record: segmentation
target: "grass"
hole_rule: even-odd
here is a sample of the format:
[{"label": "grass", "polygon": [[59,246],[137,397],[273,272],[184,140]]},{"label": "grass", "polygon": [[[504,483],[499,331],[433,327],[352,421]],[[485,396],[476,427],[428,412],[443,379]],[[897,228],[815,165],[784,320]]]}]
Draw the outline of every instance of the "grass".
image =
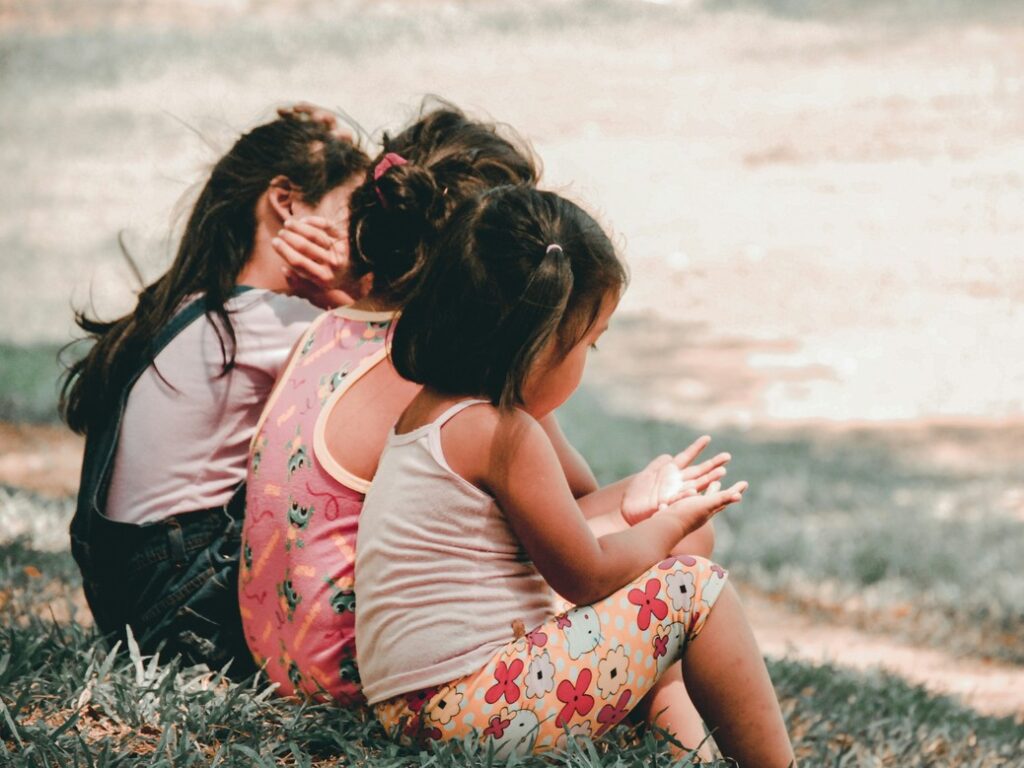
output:
[{"label": "grass", "polygon": [[[859,625],[972,654],[1024,663],[1024,571],[1024,522],[997,508],[997,500],[1024,486],[1024,470],[1011,457],[954,469],[918,455],[929,441],[950,442],[984,456],[995,435],[948,428],[906,441],[880,430],[831,435],[811,431],[779,433],[730,430],[715,433],[715,448],[733,453],[730,475],[752,483],[741,507],[727,511],[718,519],[716,557],[746,582]],[[611,412],[595,394],[582,391],[560,413],[568,437],[583,450],[602,483],[626,475],[658,453],[679,451],[699,434],[687,427]]]},{"label": "grass", "polygon": [[[93,631],[75,619],[79,585],[76,569],[67,552],[40,552],[23,541],[0,543],[0,764],[14,768],[53,766],[370,766],[480,767],[501,764],[473,743],[442,745],[423,751],[396,746],[366,714],[278,699],[263,681],[233,684],[203,667],[188,668],[139,655],[134,648],[117,654],[108,651]],[[773,661],[770,668],[802,763],[808,766],[978,767],[1011,766],[1024,754],[1024,734],[1014,721],[981,717],[945,699],[881,674],[855,675],[831,667]],[[620,727],[608,741],[595,745],[585,742],[560,755],[512,762],[527,768],[552,765],[579,768],[692,765],[688,759],[670,760],[664,743],[651,733]]]},{"label": "grass", "polygon": [[57,421],[56,399],[57,395],[57,379],[61,370],[57,357],[60,347],[54,344],[44,343],[26,346],[0,341],[0,420],[39,423],[52,423]]}]

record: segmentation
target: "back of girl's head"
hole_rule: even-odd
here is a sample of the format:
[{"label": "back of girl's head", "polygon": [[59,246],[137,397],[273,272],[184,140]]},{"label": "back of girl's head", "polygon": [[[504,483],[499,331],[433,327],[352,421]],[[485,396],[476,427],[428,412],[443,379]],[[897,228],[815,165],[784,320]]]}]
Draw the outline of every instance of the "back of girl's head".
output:
[{"label": "back of girl's head", "polygon": [[577,205],[553,193],[524,186],[506,186],[486,191],[457,208],[441,236],[415,291],[406,304],[394,328],[391,353],[396,370],[405,378],[447,394],[483,396],[499,407],[521,406],[523,385],[532,365],[549,342],[556,344],[555,354],[564,354],[583,339],[594,324],[607,297],[617,297],[627,279],[625,268],[601,226]]},{"label": "back of girl's head", "polygon": [[233,286],[238,273],[246,262],[252,250],[256,228],[256,209],[259,198],[276,178],[284,177],[308,205],[315,207],[326,194],[364,171],[369,161],[366,155],[349,141],[336,136],[320,122],[290,117],[283,117],[257,127],[242,136],[214,166],[189,217],[175,263],[169,273],[179,272],[178,280],[195,283],[194,290],[208,290],[217,285]]},{"label": "back of girl's head", "polygon": [[473,120],[451,104],[427,101],[419,118],[395,136],[384,135],[382,153],[372,161],[363,184],[353,192],[350,203],[350,262],[356,275],[373,273],[373,295],[390,303],[401,304],[415,284],[428,252],[447,218],[462,201],[486,189],[501,185],[535,183],[539,174],[531,152],[515,136],[492,123]]},{"label": "back of girl's head", "polygon": [[85,433],[93,423],[104,422],[130,372],[146,360],[149,346],[188,295],[203,294],[207,313],[220,320],[215,324],[223,352],[225,371],[233,364],[235,333],[225,305],[254,247],[257,202],[275,178],[284,177],[307,204],[317,205],[325,194],[350,180],[366,168],[369,160],[357,146],[335,135],[321,123],[284,116],[245,133],[214,166],[189,215],[175,258],[169,270],[140,293],[136,307],[130,314],[113,321],[102,321],[76,312],[77,323],[95,342],[87,354],[68,368],[62,392],[61,411],[70,428]]}]

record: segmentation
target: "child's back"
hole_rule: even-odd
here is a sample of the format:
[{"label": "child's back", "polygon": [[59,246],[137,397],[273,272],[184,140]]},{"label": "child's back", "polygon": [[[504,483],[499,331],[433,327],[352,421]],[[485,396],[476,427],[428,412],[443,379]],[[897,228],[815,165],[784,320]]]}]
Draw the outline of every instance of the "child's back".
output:
[{"label": "child's back", "polygon": [[267,404],[257,428],[250,459],[239,583],[239,602],[246,641],[257,662],[284,696],[302,691],[311,696],[324,693],[341,702],[361,702],[355,662],[353,572],[358,517],[369,480],[355,476],[336,463],[324,448],[326,418],[343,393],[385,357],[384,340],[393,312],[374,313],[342,308],[326,313],[306,332]]},{"label": "child's back", "polygon": [[363,509],[357,559],[356,581],[360,586],[356,627],[361,646],[388,651],[366,653],[360,661],[366,696],[375,701],[442,683],[479,669],[510,637],[514,622],[532,628],[542,623],[552,610],[551,591],[526,555],[494,499],[449,469],[441,447],[442,426],[464,409],[486,401],[464,400],[453,405],[432,422],[402,434],[391,435]]}]

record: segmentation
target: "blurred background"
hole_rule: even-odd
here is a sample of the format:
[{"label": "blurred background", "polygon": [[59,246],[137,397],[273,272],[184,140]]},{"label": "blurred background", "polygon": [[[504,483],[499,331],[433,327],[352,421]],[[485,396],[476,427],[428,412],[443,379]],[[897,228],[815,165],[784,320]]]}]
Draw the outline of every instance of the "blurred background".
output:
[{"label": "blurred background", "polygon": [[[63,551],[80,445],[56,424],[56,351],[73,337],[72,308],[90,307],[109,317],[131,308],[137,285],[117,245],[120,235],[148,281],[166,269],[198,181],[241,132],[273,116],[275,107],[305,99],[338,110],[357,126],[367,146],[414,115],[423,94],[439,94],[471,112],[507,123],[529,140],[545,166],[543,184],[584,204],[612,231],[631,267],[632,283],[578,393],[561,414],[566,430],[605,482],[635,470],[657,452],[678,450],[705,430],[734,457],[730,475],[752,481],[745,503],[719,518],[717,557],[738,579],[766,653],[804,666],[777,667],[787,715],[803,723],[801,750],[822,760],[845,752],[813,751],[800,703],[805,688],[842,678],[854,700],[873,686],[926,685],[925,702],[949,693],[972,734],[988,733],[981,746],[944,725],[941,765],[1023,765],[1020,723],[1024,713],[1024,215],[1024,4],[1018,0],[659,0],[540,0],[531,3],[320,0],[0,0],[0,538],[17,570],[49,557],[63,557],[65,620],[89,621]],[[852,765],[893,765],[868,738]],[[861,713],[835,725],[835,733],[865,733],[876,720]],[[919,705],[906,733],[927,727]]]}]

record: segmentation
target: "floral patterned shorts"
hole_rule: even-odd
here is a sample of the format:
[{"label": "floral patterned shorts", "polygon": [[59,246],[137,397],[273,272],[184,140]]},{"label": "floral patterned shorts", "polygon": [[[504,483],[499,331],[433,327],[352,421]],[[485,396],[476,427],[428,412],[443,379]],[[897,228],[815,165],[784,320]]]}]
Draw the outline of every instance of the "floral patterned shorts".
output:
[{"label": "floral patterned shorts", "polygon": [[679,556],[665,560],[622,589],[593,605],[573,607],[499,650],[482,670],[449,683],[394,697],[373,707],[379,721],[402,740],[458,740],[473,732],[494,743],[498,758],[564,748],[567,736],[600,737],[626,717],[671,665],[680,661],[688,642],[696,638],[725,583],[726,571],[701,557]]}]

